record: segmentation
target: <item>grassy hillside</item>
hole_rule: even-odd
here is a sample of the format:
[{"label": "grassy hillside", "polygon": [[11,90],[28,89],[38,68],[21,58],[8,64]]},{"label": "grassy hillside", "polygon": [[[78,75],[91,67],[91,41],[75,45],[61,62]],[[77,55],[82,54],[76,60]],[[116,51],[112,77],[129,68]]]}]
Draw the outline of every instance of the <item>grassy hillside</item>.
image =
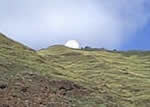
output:
[{"label": "grassy hillside", "polygon": [[122,52],[102,50],[85,50],[71,49],[60,45],[56,45],[48,48],[37,51],[23,45],[8,38],[2,34],[0,34],[0,107],[27,107],[69,107],[149,107],[150,105],[150,52],[130,51],[132,52]]},{"label": "grassy hillside", "polygon": [[1,73],[6,71],[9,72],[14,73],[14,74],[19,71],[40,71],[56,71],[49,63],[49,66],[45,60],[45,58],[38,55],[35,50],[34,50],[19,43],[8,38],[2,34],[0,34],[0,70],[2,71]]},{"label": "grassy hillside", "polygon": [[[123,52],[99,51],[93,51],[75,50],[71,49],[61,46],[54,46],[45,50],[41,50],[37,53],[44,57],[50,62],[58,64],[64,67],[64,71],[60,75],[64,76],[72,80],[84,85],[89,88],[93,90],[93,92],[91,96],[94,99],[101,99],[104,101],[104,105],[110,105],[110,107],[112,107],[112,105],[122,107],[149,107],[150,105],[150,72],[150,53],[148,52],[139,52],[135,51],[131,52]],[[90,102],[88,103],[92,103],[94,102]]]}]

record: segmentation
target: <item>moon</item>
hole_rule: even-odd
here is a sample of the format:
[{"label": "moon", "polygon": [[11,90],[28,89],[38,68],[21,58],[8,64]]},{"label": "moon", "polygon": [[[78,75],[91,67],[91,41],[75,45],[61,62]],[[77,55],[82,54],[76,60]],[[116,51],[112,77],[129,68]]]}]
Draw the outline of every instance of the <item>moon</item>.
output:
[{"label": "moon", "polygon": [[76,49],[80,49],[80,45],[78,41],[74,40],[70,40],[66,42],[65,46],[71,48]]}]

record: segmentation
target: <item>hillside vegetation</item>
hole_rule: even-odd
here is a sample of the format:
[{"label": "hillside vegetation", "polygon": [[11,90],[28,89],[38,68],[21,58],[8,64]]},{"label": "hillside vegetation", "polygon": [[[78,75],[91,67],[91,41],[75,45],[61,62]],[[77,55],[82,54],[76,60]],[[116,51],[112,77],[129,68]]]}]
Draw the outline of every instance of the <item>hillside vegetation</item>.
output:
[{"label": "hillside vegetation", "polygon": [[87,50],[73,49],[69,48],[59,45],[52,46],[46,49],[42,49],[38,51],[32,49],[23,45],[8,38],[2,34],[0,34],[0,107],[150,107],[150,52],[142,52],[138,51],[124,52],[101,50]]}]

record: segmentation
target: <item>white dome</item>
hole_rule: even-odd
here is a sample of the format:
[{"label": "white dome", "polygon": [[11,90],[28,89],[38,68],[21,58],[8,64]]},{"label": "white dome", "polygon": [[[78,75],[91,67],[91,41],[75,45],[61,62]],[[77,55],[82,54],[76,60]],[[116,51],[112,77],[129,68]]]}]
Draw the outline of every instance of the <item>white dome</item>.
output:
[{"label": "white dome", "polygon": [[80,48],[80,44],[75,40],[71,40],[67,41],[67,43],[65,45],[65,46],[70,48],[79,49]]}]

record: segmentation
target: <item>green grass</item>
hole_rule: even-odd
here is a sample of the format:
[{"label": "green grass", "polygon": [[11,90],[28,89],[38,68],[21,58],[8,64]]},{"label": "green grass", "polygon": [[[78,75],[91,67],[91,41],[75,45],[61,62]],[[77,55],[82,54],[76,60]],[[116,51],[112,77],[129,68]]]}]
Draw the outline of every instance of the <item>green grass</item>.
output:
[{"label": "green grass", "polygon": [[[102,98],[105,100],[106,105],[110,105],[111,101],[109,102],[105,96],[113,97],[116,100],[111,102],[114,103],[121,105],[119,106],[126,107],[128,104],[128,107],[137,107],[137,106],[141,107],[145,107],[149,104],[150,98],[150,90],[149,92],[150,84],[150,68],[149,63],[150,65],[149,57],[150,59],[150,53],[148,52],[142,52],[138,51],[130,52],[113,52],[104,50],[102,51],[93,50],[93,51],[78,50],[70,49],[65,47],[59,46],[52,46],[54,47],[43,50],[38,51],[38,54],[44,57],[50,62],[55,63],[64,67],[63,73],[70,79],[91,89],[94,90],[94,96]],[[106,94],[102,94],[100,93],[105,93],[106,91]]]},{"label": "green grass", "polygon": [[89,50],[91,51],[85,50],[72,49],[59,45],[53,46],[46,49],[38,50],[40,51],[35,51],[19,43],[7,38],[1,34],[0,37],[0,72],[1,78],[8,77],[16,74],[19,72],[38,72],[42,75],[52,76],[53,78],[60,79],[64,79],[72,81],[92,91],[88,96],[84,96],[80,98],[71,98],[74,102],[75,107],[135,107],[150,107],[150,90],[149,92],[150,86],[150,52],[135,51],[127,52],[121,52],[102,50],[96,51],[98,50]]}]

